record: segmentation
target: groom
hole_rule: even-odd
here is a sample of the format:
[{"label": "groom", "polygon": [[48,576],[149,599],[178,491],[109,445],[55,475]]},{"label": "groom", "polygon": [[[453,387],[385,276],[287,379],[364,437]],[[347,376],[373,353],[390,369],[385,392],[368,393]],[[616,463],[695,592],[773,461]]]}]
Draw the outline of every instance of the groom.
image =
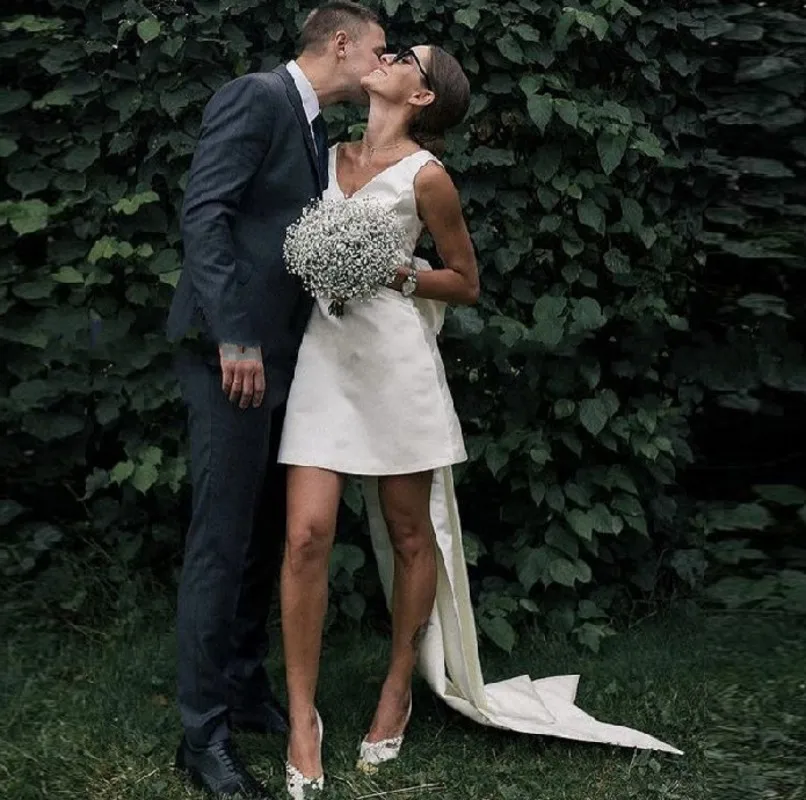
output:
[{"label": "groom", "polygon": [[366,102],[359,81],[379,66],[386,40],[375,13],[353,2],[328,2],[311,13],[303,26],[299,58],[268,73],[247,74],[223,86],[208,103],[188,180],[182,216],[185,261],[168,319],[169,340],[186,339],[177,360],[183,399],[188,408],[192,487],[192,513],[178,598],[178,698],[184,732],[175,763],[198,786],[220,796],[269,797],[231,748],[230,732],[237,728],[270,733],[286,731],[286,717],[272,694],[263,661],[268,651],[266,623],[285,525],[284,475],[276,460],[285,402],[299,347],[312,305],[299,283],[286,272],[282,256],[285,229],[327,185],[327,137],[320,108],[337,102]]}]

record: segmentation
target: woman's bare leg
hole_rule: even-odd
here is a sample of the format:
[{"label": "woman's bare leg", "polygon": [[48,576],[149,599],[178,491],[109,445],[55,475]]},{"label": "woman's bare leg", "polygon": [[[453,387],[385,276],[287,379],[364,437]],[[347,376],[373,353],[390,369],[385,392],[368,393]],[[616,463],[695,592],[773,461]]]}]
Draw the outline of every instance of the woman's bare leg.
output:
[{"label": "woman's bare leg", "polygon": [[288,499],[286,544],[281,576],[282,623],[290,722],[288,757],[291,763],[307,777],[317,777],[323,773],[319,758],[319,739],[315,709],[315,697],[318,677],[322,635],[328,595],[328,564],[335,532],[338,507],[343,485],[343,477],[330,471],[307,467],[290,467],[288,474]]},{"label": "woman's bare leg", "polygon": [[379,703],[367,741],[374,742],[394,737],[403,733],[409,704],[412,678],[421,644],[435,600],[437,575],[435,538],[430,516],[430,500],[432,476],[431,471],[409,475],[382,477],[379,482],[381,504],[394,552],[394,585],[392,601],[392,650],[388,674],[384,683]]}]

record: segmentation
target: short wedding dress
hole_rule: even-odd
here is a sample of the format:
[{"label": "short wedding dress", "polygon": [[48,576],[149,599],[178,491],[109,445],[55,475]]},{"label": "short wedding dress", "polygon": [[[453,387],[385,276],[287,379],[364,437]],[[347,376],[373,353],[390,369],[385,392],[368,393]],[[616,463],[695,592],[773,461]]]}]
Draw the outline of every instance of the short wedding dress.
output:
[{"label": "short wedding dress", "polygon": [[[385,287],[369,302],[348,302],[343,317],[330,316],[326,299],[317,299],[302,344],[290,393],[279,456],[280,463],[321,468],[362,478],[371,538],[387,602],[391,603],[394,557],[379,500],[377,476],[432,471],[431,516],[438,546],[438,581],[436,601],[420,652],[419,671],[435,693],[450,707],[481,724],[526,733],[676,753],[681,751],[647,734],[629,728],[600,722],[575,706],[578,674],[533,679],[528,674],[485,685],[479,659],[478,644],[451,466],[467,459],[461,432],[436,340],[444,318],[445,303],[408,297]],[[417,269],[431,269],[427,263],[412,256],[423,229],[416,207],[414,184],[418,171],[437,158],[422,149],[388,167],[351,197],[371,197],[396,213],[407,234],[407,255]],[[338,185],[336,170],[338,145],[329,152],[329,182],[324,199],[350,202]]]}]

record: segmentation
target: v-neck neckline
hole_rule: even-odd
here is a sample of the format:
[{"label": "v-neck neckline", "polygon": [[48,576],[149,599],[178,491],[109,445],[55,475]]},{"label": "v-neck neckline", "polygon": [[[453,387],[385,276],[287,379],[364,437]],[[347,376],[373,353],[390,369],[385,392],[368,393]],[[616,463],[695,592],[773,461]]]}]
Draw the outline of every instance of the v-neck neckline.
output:
[{"label": "v-neck neckline", "polygon": [[422,148],[401,158],[397,161],[392,163],[376,174],[350,195],[345,193],[338,178],[338,161],[342,144],[335,145],[335,156],[333,160],[333,178],[334,184],[344,199],[351,199],[364,190],[379,178],[408,159],[418,154],[423,152]]}]

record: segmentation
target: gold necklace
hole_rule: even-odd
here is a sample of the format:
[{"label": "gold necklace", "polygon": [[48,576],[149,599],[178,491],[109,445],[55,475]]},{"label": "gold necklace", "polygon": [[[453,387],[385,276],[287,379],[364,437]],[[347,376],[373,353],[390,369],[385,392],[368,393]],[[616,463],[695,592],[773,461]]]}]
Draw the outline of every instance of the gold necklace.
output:
[{"label": "gold necklace", "polygon": [[362,139],[362,145],[366,147],[371,158],[375,153],[383,151],[392,150],[398,148],[405,143],[404,138],[395,143],[390,145],[380,146],[376,147],[371,145],[364,139]]}]

